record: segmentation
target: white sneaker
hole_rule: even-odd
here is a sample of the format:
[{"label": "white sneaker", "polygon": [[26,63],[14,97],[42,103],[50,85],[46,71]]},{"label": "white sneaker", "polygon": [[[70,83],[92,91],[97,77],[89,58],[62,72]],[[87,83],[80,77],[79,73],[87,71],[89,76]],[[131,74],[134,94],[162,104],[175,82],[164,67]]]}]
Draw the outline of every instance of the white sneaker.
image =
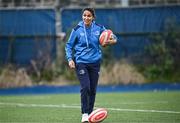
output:
[{"label": "white sneaker", "polygon": [[81,122],[84,123],[88,123],[88,117],[89,117],[87,113],[83,114],[82,113],[82,118]]}]

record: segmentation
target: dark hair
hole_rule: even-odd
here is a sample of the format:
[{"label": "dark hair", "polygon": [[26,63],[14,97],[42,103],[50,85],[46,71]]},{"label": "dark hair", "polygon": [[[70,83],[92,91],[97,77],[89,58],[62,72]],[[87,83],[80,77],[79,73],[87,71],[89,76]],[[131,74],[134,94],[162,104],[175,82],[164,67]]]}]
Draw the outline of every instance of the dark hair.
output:
[{"label": "dark hair", "polygon": [[95,12],[96,11],[92,8],[88,7],[86,9],[85,7],[82,11],[82,13],[87,10],[87,11],[91,12],[92,16],[95,18],[96,17]]}]

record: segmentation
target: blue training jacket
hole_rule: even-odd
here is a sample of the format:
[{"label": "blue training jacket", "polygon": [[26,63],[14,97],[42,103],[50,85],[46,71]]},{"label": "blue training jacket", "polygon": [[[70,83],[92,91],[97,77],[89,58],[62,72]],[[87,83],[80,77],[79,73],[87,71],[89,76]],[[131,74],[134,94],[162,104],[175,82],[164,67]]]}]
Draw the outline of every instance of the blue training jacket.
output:
[{"label": "blue training jacket", "polygon": [[90,27],[85,27],[83,21],[80,21],[78,25],[73,29],[70,35],[68,42],[67,42],[65,47],[66,57],[68,61],[69,61],[73,59],[74,60],[75,58],[75,62],[78,63],[94,63],[101,60],[102,56],[101,49],[99,41],[99,37],[101,33],[105,30],[105,27],[95,23],[95,21],[93,21]]}]

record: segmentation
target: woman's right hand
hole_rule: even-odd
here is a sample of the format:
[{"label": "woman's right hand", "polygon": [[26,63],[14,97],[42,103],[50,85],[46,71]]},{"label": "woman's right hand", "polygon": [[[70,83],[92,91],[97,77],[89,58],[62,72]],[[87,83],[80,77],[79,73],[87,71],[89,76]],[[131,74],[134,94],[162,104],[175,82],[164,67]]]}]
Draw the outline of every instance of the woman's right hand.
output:
[{"label": "woman's right hand", "polygon": [[117,42],[117,38],[113,33],[110,37],[109,41],[108,39],[108,44],[116,44]]},{"label": "woman's right hand", "polygon": [[108,41],[104,42],[105,43],[101,46],[105,47],[109,45],[116,44],[117,42],[117,37],[113,34],[112,34],[109,39]]},{"label": "woman's right hand", "polygon": [[70,60],[69,63],[68,63],[70,68],[73,69],[75,68],[75,64],[73,60]]}]

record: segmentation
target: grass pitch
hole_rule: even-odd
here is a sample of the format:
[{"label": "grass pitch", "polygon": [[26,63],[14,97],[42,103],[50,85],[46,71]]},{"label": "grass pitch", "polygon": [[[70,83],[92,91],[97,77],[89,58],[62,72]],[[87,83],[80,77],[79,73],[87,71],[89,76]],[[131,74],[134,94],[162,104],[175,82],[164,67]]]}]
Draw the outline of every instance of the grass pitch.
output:
[{"label": "grass pitch", "polygon": [[[108,112],[108,118],[102,122],[105,123],[180,123],[180,91],[162,91],[158,92],[145,92],[111,93],[98,93],[97,96],[95,106],[100,107],[107,108]],[[24,95],[18,96],[20,95],[8,96],[0,96],[0,123],[80,123],[81,118],[80,107],[80,94],[52,94],[50,95]]]}]

